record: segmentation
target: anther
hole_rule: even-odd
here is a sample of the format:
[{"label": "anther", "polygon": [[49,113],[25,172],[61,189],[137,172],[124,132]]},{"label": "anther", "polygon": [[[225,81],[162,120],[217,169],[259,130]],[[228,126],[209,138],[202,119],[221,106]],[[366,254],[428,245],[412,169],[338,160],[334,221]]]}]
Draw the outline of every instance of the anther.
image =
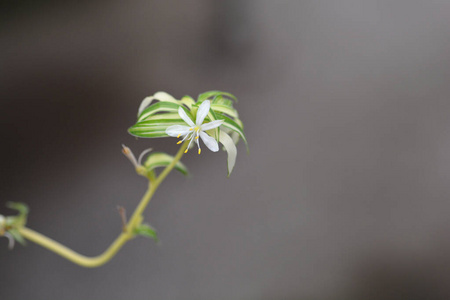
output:
[{"label": "anther", "polygon": [[187,149],[183,152],[186,153],[188,152],[188,149]]},{"label": "anther", "polygon": [[200,136],[196,136],[195,139],[198,139],[199,137]]},{"label": "anther", "polygon": [[183,141],[178,141],[177,144],[181,144],[182,142]]},{"label": "anther", "polygon": [[201,153],[201,149],[199,147],[198,152],[199,156]]},{"label": "anther", "polygon": [[189,131],[195,130],[193,128],[189,128]]},{"label": "anther", "polygon": [[180,134],[176,137],[179,138],[180,138],[181,134]]}]

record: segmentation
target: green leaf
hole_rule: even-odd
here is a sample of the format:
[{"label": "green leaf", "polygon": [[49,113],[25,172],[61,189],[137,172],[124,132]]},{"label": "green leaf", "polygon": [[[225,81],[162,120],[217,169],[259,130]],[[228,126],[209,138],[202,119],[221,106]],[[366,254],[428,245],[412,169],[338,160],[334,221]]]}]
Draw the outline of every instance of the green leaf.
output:
[{"label": "green leaf", "polygon": [[19,202],[7,202],[6,205],[7,207],[18,211],[20,216],[25,216],[29,213],[29,209],[27,205],[23,203]]},{"label": "green leaf", "polygon": [[152,100],[158,100],[162,102],[167,102],[178,103],[176,99],[168,93],[159,91],[152,96],[146,97],[141,103],[138,112],[138,116],[141,115],[142,111],[154,101]]},{"label": "green leaf", "polygon": [[237,153],[237,149],[233,140],[223,129],[220,133],[220,137],[219,141],[224,147],[227,152],[227,166],[228,174],[227,176],[229,177],[234,167],[236,159]]},{"label": "green leaf", "polygon": [[[209,113],[208,111],[207,119],[209,119],[211,121],[219,120],[219,119],[214,111],[215,110],[210,109]],[[219,126],[214,129],[211,129],[214,131],[217,142],[219,140],[220,132],[220,126]]]},{"label": "green leaf", "polygon": [[248,144],[242,128],[239,124],[228,117],[222,114],[220,116],[224,121],[225,122],[221,125],[232,130],[238,133],[239,135],[244,141],[246,145],[247,149],[247,151],[249,151],[248,146]]},{"label": "green leaf", "polygon": [[151,238],[156,242],[158,243],[159,241],[156,231],[154,228],[147,224],[141,224],[135,228],[134,232],[136,235],[140,235]]},{"label": "green leaf", "polygon": [[180,119],[160,119],[158,120],[151,120],[139,122],[134,125],[128,129],[128,132],[133,135],[139,137],[150,138],[165,137],[169,136],[165,132],[168,126],[175,125],[187,125],[184,121]]},{"label": "green leaf", "polygon": [[137,122],[141,122],[147,120],[149,117],[158,113],[177,113],[180,106],[179,104],[168,102],[160,102],[153,104],[142,111],[142,112],[139,116]]},{"label": "green leaf", "polygon": [[185,105],[190,109],[192,106],[193,105],[195,104],[195,100],[190,96],[186,95],[187,96],[183,96],[179,102]]},{"label": "green leaf", "polygon": [[[157,168],[160,167],[164,167],[168,165],[173,161],[174,157],[165,153],[161,152],[152,152],[148,157],[145,162],[144,165],[147,170],[152,171]],[[183,175],[188,176],[189,172],[187,168],[182,162],[178,161],[175,165],[174,168],[178,171],[182,173]]]},{"label": "green leaf", "polygon": [[217,91],[210,91],[203,93],[198,96],[198,102],[201,102],[209,98],[219,96],[225,96],[230,98],[237,102],[237,98],[232,94],[227,92]]},{"label": "green leaf", "polygon": [[226,106],[232,109],[234,109],[233,106],[233,101],[227,98],[225,98],[221,95],[215,97],[214,98],[211,103],[212,104],[216,104]]},{"label": "green leaf", "polygon": [[229,116],[233,118],[238,118],[238,114],[236,110],[225,105],[217,104],[211,104],[211,108],[213,111],[228,115]]}]

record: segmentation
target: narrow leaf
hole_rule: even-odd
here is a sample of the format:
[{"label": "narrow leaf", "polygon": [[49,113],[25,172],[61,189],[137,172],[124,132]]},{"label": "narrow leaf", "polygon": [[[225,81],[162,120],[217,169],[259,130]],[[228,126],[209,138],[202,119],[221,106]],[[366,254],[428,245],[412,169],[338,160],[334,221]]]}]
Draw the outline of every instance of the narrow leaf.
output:
[{"label": "narrow leaf", "polygon": [[[147,170],[152,171],[157,168],[160,167],[164,167],[168,165],[173,161],[174,157],[165,153],[161,152],[152,152],[148,157],[144,164]],[[182,162],[178,161],[175,165],[174,168],[178,171],[182,173],[183,175],[188,176],[189,172],[187,168]]]},{"label": "narrow leaf", "polygon": [[158,100],[164,102],[170,102],[177,103],[177,100],[172,96],[165,92],[161,92],[161,91],[156,93],[152,96],[146,97],[141,103],[138,112],[138,116],[140,115],[145,108],[151,104],[154,100]]},{"label": "narrow leaf", "polygon": [[27,205],[23,203],[19,202],[7,202],[6,206],[9,208],[16,210],[19,212],[19,215],[27,215],[29,211],[29,209]]},{"label": "narrow leaf", "polygon": [[147,224],[142,224],[138,226],[137,226],[134,231],[136,235],[141,235],[147,237],[148,237],[154,240],[158,243],[159,241],[156,230],[154,228]]},{"label": "narrow leaf", "polygon": [[135,136],[140,137],[149,138],[164,137],[168,136],[165,131],[169,126],[174,125],[186,125],[186,123],[180,119],[160,119],[158,120],[151,120],[139,122],[134,125],[128,129],[129,133]]},{"label": "narrow leaf", "polygon": [[187,95],[185,96],[183,96],[179,102],[180,102],[185,105],[190,109],[192,106],[193,105],[195,104],[195,100],[191,97]]},{"label": "narrow leaf", "polygon": [[220,137],[219,141],[224,147],[227,152],[227,163],[228,177],[229,177],[234,167],[236,160],[237,153],[237,149],[233,140],[229,135],[222,130],[220,133]]},{"label": "narrow leaf", "polygon": [[236,110],[225,105],[217,104],[211,104],[211,108],[213,111],[225,114],[233,118],[238,118],[238,114]]},{"label": "narrow leaf", "polygon": [[224,119],[224,123],[221,125],[232,130],[238,133],[239,135],[244,141],[246,145],[248,152],[248,144],[242,128],[239,124],[228,117],[224,115],[220,115],[221,118]]},{"label": "narrow leaf", "polygon": [[154,104],[153,104],[142,111],[142,112],[139,116],[137,122],[141,122],[147,120],[148,118],[149,117],[158,113],[171,113],[178,112],[178,108],[181,106],[179,104],[168,102],[159,102]]},{"label": "narrow leaf", "polygon": [[217,91],[210,91],[203,93],[198,96],[198,102],[201,102],[209,98],[219,96],[225,96],[230,98],[237,102],[237,98],[232,94],[227,92]]},{"label": "narrow leaf", "polygon": [[214,97],[213,101],[212,99],[212,104],[216,104],[226,106],[233,109],[233,100],[231,100],[227,98],[225,98],[221,95]]}]

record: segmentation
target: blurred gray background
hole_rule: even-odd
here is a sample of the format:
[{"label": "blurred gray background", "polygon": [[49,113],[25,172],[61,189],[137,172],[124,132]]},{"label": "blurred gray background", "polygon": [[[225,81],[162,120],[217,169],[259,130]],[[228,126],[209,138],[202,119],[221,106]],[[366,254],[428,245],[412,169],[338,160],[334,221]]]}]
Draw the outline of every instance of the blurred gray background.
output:
[{"label": "blurred gray background", "polygon": [[135,139],[126,132],[134,123],[140,100],[162,89],[178,98],[213,89],[233,92],[241,101],[237,104],[250,145],[250,156],[240,143],[237,164],[231,177],[226,179],[226,154],[204,151],[201,156],[191,153],[184,158],[193,175],[189,180],[174,172],[161,186],[144,216],[158,231],[162,245],[141,237],[131,241],[109,264],[97,269],[83,269],[36,245],[7,250],[7,239],[0,239],[0,299],[382,299],[450,299],[450,120],[450,2],[405,0],[281,1],[77,1],[4,1],[0,6],[0,136],[2,145],[0,159],[0,214],[13,213],[3,205],[8,201],[23,201],[32,207],[28,225],[86,255],[100,254],[122,230],[116,206],[123,205],[130,214],[146,189],[145,179],[138,177],[121,151],[122,142],[138,153],[147,147],[176,153],[175,139]]}]

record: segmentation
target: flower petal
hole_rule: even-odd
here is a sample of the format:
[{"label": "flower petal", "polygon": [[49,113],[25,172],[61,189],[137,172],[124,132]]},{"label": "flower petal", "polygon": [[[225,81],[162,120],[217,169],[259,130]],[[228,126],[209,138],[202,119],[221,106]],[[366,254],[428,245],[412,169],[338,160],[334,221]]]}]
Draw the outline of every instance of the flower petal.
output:
[{"label": "flower petal", "polygon": [[217,120],[201,125],[201,130],[205,131],[208,130],[218,127],[225,121],[222,120]]},{"label": "flower petal", "polygon": [[210,110],[210,102],[209,100],[205,100],[199,107],[197,112],[196,121],[196,125],[198,126],[202,125],[203,122],[205,118],[208,114]]},{"label": "flower petal", "polygon": [[219,148],[217,141],[215,139],[204,132],[200,131],[200,133],[199,133],[201,138],[204,143],[211,151],[216,152],[220,149]]},{"label": "flower petal", "polygon": [[189,133],[189,131],[190,127],[181,125],[173,125],[168,127],[167,127],[166,131],[165,131],[167,135],[174,137],[176,137],[181,134],[182,135]]},{"label": "flower petal", "polygon": [[222,130],[220,132],[220,136],[219,140],[222,145],[224,146],[227,153],[228,159],[227,157],[228,176],[230,176],[235,164],[237,153],[237,149],[233,140],[229,135]]},{"label": "flower petal", "polygon": [[182,107],[179,107],[178,109],[178,113],[180,116],[186,123],[192,127],[196,126],[195,125],[193,121],[191,119],[186,113]]}]

